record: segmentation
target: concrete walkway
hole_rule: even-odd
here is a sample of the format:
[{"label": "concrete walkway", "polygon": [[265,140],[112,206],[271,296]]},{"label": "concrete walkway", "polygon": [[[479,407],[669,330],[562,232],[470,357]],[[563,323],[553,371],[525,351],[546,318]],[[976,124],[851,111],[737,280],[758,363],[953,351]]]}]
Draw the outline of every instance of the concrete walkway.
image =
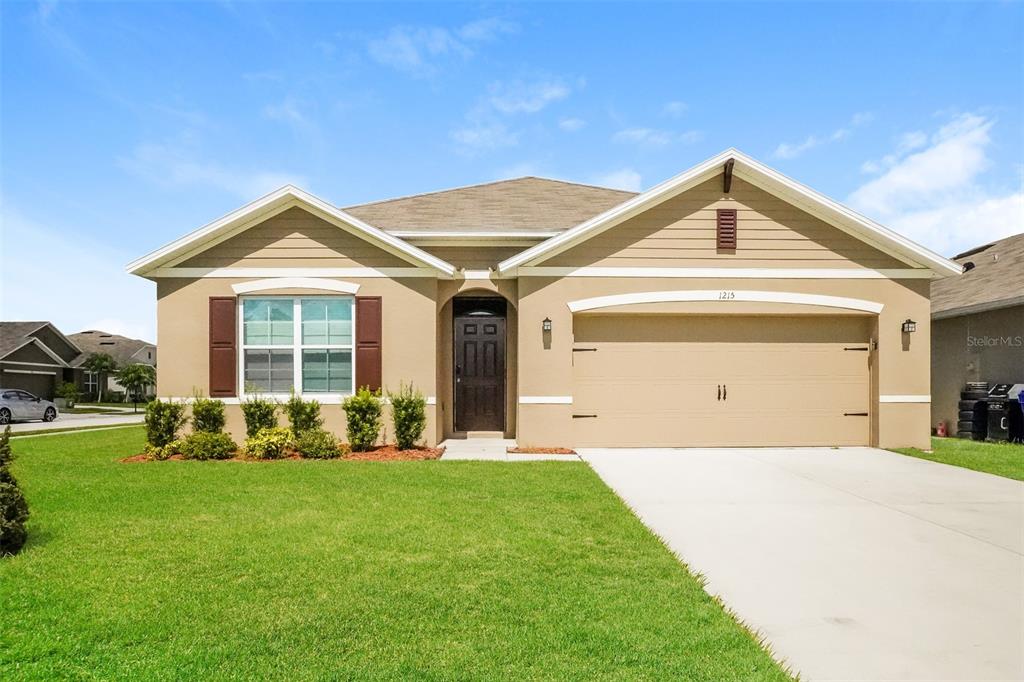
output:
[{"label": "concrete walkway", "polygon": [[144,420],[144,415],[141,411],[136,414],[102,414],[98,413],[92,414],[60,414],[56,420],[52,422],[31,421],[27,422],[16,422],[11,425],[12,433],[20,434],[42,432],[58,429],[83,428],[102,426],[111,426],[135,424],[141,424]]},{"label": "concrete walkway", "polygon": [[579,457],[574,455],[522,454],[507,453],[507,449],[516,446],[516,441],[511,439],[491,438],[468,438],[466,439],[448,439],[440,444],[446,449],[440,460],[450,461],[458,460],[503,461],[509,462],[526,461],[579,461]]},{"label": "concrete walkway", "polygon": [[855,680],[1024,680],[1024,483],[869,448],[807,449],[633,450],[580,450],[581,456],[692,569],[708,578],[708,588],[746,623],[766,637],[776,655],[807,679]]}]

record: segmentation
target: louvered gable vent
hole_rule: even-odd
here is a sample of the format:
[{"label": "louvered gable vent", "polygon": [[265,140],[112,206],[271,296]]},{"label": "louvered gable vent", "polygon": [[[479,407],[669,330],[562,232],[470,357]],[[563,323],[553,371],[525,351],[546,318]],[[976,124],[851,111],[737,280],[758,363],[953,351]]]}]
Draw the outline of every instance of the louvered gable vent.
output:
[{"label": "louvered gable vent", "polygon": [[736,209],[717,209],[717,248],[720,250],[735,250],[737,247],[737,213]]}]

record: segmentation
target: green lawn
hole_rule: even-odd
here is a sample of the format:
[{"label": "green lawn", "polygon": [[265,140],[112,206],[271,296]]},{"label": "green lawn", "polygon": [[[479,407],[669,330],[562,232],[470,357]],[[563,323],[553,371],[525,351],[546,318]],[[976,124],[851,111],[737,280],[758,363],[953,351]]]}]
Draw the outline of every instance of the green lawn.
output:
[{"label": "green lawn", "polygon": [[1024,445],[1018,444],[981,442],[955,438],[932,438],[932,452],[927,452],[912,448],[896,449],[899,453],[997,475],[1017,480],[1024,480]]},{"label": "green lawn", "polygon": [[194,462],[119,464],[116,459],[142,449],[141,428],[15,440],[16,469],[32,509],[29,546],[17,557],[0,560],[0,679],[72,677],[109,678],[558,679],[784,680],[786,675],[583,463],[416,462],[412,463],[292,462],[266,463]]}]

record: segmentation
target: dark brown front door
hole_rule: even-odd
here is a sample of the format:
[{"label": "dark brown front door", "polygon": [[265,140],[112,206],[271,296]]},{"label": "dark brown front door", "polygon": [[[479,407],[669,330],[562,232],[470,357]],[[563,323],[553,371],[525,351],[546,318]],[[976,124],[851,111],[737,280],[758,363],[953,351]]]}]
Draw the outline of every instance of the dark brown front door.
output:
[{"label": "dark brown front door", "polygon": [[459,315],[454,317],[455,367],[455,431],[505,431],[505,318],[490,316]]}]

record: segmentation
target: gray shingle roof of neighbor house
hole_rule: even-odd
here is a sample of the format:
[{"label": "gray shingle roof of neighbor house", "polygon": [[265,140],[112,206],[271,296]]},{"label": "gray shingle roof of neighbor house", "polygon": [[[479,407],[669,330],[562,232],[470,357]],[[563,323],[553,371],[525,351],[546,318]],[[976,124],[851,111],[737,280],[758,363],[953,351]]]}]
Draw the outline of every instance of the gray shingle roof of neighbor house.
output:
[{"label": "gray shingle roof of neighbor house", "polygon": [[129,364],[156,364],[155,352],[153,358],[147,359],[144,353],[140,357],[136,355],[144,348],[156,345],[146,341],[134,339],[97,330],[88,330],[74,334],[69,337],[82,350],[82,354],[71,363],[73,367],[80,367],[92,353],[105,353],[110,355],[120,367]]},{"label": "gray shingle roof of neighbor house", "polygon": [[[1024,305],[1024,233],[972,249],[952,258],[958,263],[967,267],[962,275],[932,282],[931,290],[932,316],[937,318],[950,317],[1020,304]],[[965,265],[972,262],[973,267]]]},{"label": "gray shingle roof of neighbor house", "polygon": [[426,193],[346,207],[344,211],[381,229],[391,232],[478,232],[483,234],[498,232],[556,232],[566,230],[635,196],[635,192],[530,176]]},{"label": "gray shingle roof of neighbor house", "polygon": [[[17,349],[33,338],[34,333],[45,327],[49,327],[57,337],[67,342],[68,347],[65,351],[65,357],[70,357],[67,353],[75,353],[79,350],[74,342],[66,337],[49,321],[0,321],[0,359]],[[40,344],[47,345],[42,340],[36,339]],[[60,352],[60,350],[49,349],[53,352]]]}]

